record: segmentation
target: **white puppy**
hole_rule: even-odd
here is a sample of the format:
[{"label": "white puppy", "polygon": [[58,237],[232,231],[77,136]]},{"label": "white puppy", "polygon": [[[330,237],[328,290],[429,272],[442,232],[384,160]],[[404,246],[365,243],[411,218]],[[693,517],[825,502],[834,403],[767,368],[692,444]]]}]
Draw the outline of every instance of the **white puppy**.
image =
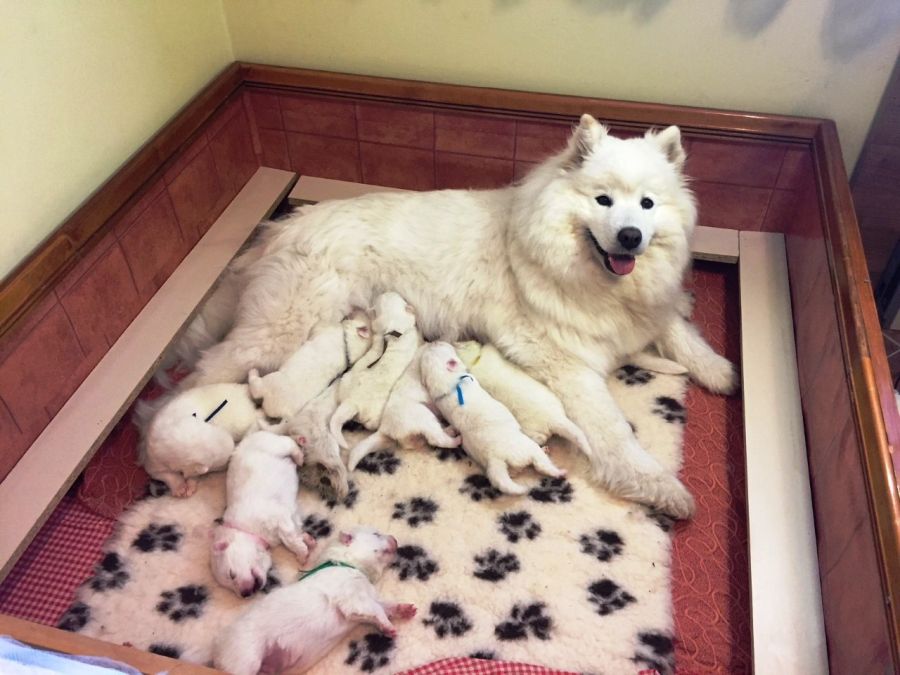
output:
[{"label": "white puppy", "polygon": [[329,325],[315,332],[277,371],[261,377],[255,368],[250,371],[248,381],[251,395],[257,400],[262,400],[262,407],[268,417],[286,419],[295,414],[368,351],[372,345],[372,335],[367,314],[362,309],[354,312],[340,324]]},{"label": "white puppy", "polygon": [[590,446],[584,434],[566,415],[561,402],[547,387],[504,358],[493,345],[483,345],[473,341],[455,344],[455,349],[468,370],[488,393],[509,409],[521,426],[523,433],[542,447],[552,435],[557,435],[569,441],[583,452],[587,453]]},{"label": "white puppy", "polygon": [[320,565],[307,573],[296,583],[277,589],[254,603],[218,636],[214,649],[214,663],[217,668],[235,675],[255,675],[260,672],[302,672],[312,667],[360,624],[372,624],[389,636],[397,635],[392,620],[413,618],[417,610],[414,605],[381,601],[373,584],[396,555],[397,540],[360,526],[349,533],[341,533],[337,541],[325,551]]},{"label": "white puppy", "polygon": [[229,465],[226,484],[226,508],[222,520],[212,531],[210,564],[213,575],[220,584],[245,598],[264,585],[271,565],[270,548],[281,541],[303,565],[316,541],[302,529],[302,518],[297,506],[298,481],[295,466],[303,463],[303,453],[291,438],[266,431],[254,431],[238,445]]},{"label": "white puppy", "polygon": [[323,469],[338,501],[344,499],[349,491],[347,470],[342,459],[337,441],[327,427],[338,405],[338,382],[334,382],[323,392],[315,398],[287,422],[284,433],[290,436],[303,450],[305,458],[301,473],[306,473],[317,465]]},{"label": "white puppy", "polygon": [[[338,441],[341,447],[348,447],[342,433],[342,426],[354,417],[368,429],[377,429],[381,422],[383,412],[392,388],[412,361],[421,342],[421,337],[415,326],[415,316],[411,308],[396,293],[384,293],[376,303],[376,315],[373,325],[374,330],[373,347],[339,380],[338,391],[339,405],[331,419],[330,426],[331,433]],[[378,350],[378,344],[384,342],[383,350]]]},{"label": "white puppy", "polygon": [[463,449],[485,469],[486,476],[494,487],[507,494],[524,494],[528,489],[510,479],[509,467],[520,469],[530,465],[543,474],[555,477],[561,476],[565,473],[554,465],[541,447],[523,433],[517,420],[503,404],[492,398],[466,370],[451,344],[436,341],[426,347],[421,357],[422,381],[441,413],[461,433]]},{"label": "white puppy", "polygon": [[419,348],[411,363],[391,391],[383,412],[381,423],[377,431],[351,449],[349,454],[347,468],[352,471],[365,456],[396,441],[403,447],[414,447],[420,444],[422,437],[428,443],[436,447],[451,448],[460,446],[461,440],[452,428],[444,429],[431,403],[431,399],[421,381],[420,358],[425,346]]},{"label": "white puppy", "polygon": [[[188,389],[167,401],[153,416],[147,428],[146,436],[141,445],[140,463],[153,478],[165,482],[174,496],[189,497],[197,488],[196,477],[225,467],[235,448],[235,442],[241,439],[261,416],[249,394],[248,386],[239,384],[212,384]],[[136,415],[144,414],[140,403]]]}]

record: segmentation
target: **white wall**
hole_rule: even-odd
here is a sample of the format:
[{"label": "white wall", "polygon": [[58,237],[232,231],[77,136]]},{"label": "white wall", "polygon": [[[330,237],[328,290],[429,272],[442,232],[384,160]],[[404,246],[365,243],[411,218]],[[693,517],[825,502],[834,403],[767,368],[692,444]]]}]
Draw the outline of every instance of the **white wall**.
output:
[{"label": "white wall", "polygon": [[8,273],[153,134],[233,58],[220,0],[155,0],[148,2],[97,0],[0,0],[0,208],[3,242],[0,252],[0,278]]}]

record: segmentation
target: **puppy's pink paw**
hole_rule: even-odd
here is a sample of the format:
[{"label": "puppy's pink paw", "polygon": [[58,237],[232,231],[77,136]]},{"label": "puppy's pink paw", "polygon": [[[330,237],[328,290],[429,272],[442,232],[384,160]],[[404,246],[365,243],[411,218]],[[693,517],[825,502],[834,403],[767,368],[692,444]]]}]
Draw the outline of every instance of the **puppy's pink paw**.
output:
[{"label": "puppy's pink paw", "polygon": [[314,549],[318,541],[308,533],[304,532],[302,536],[302,539],[309,549]]},{"label": "puppy's pink paw", "polygon": [[382,633],[387,636],[392,638],[397,636],[397,629],[392,625],[390,624],[380,625],[379,627]]},{"label": "puppy's pink paw", "polygon": [[196,493],[198,486],[198,481],[192,478],[186,480],[186,490],[185,497],[189,497]]},{"label": "puppy's pink paw", "polygon": [[391,611],[391,618],[395,619],[406,620],[413,618],[417,612],[417,607],[413,604],[405,603],[403,604],[399,604],[394,606]]}]

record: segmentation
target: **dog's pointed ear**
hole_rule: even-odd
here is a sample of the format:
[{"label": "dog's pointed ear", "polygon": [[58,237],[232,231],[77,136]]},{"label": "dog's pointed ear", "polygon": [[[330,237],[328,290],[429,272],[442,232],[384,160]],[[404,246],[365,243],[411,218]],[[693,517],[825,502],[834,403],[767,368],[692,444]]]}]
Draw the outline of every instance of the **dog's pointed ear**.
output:
[{"label": "dog's pointed ear", "polygon": [[648,131],[644,136],[656,145],[664,155],[670,163],[680,170],[683,166],[686,156],[682,143],[680,130],[678,126],[672,125],[659,132]]},{"label": "dog's pointed ear", "polygon": [[591,154],[596,146],[608,133],[607,128],[601,124],[590,114],[583,114],[578,125],[569,140],[565,164],[566,168],[576,168],[582,165],[587,157]]}]

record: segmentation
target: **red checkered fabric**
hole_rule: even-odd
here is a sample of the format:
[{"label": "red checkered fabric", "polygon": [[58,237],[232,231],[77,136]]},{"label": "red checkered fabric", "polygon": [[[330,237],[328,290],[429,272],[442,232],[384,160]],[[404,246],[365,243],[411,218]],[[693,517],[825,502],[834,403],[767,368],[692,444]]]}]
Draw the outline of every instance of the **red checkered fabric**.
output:
[{"label": "red checkered fabric", "polygon": [[[402,672],[398,675],[576,675],[568,671],[562,671],[539,666],[521,663],[469,658],[447,658]],[[653,671],[646,671],[648,675]]]},{"label": "red checkered fabric", "polygon": [[103,542],[110,536],[116,521],[96,515],[81,505],[72,492],[63,499],[0,587],[0,612],[42,624],[54,625],[73,600],[74,591],[90,574],[99,556]]}]

